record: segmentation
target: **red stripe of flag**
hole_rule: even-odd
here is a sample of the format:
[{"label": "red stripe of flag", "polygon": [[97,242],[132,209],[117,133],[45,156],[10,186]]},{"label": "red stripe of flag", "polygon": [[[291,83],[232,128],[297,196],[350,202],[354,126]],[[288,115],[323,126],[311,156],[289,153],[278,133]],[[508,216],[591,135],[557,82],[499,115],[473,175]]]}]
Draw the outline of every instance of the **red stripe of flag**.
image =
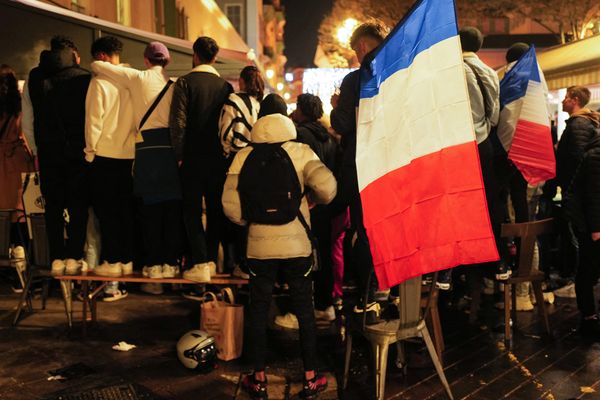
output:
[{"label": "red stripe of flag", "polygon": [[549,126],[523,120],[519,120],[515,128],[515,132],[509,152],[508,157],[517,167],[520,170],[527,182],[533,185],[546,180],[551,179],[555,176],[555,169],[556,165],[552,139]]},{"label": "red stripe of flag", "polygon": [[371,183],[361,191],[364,214],[364,222],[369,239],[379,286],[384,289],[419,275],[456,266],[498,260],[498,255],[490,226],[478,156],[477,145],[473,142],[452,146],[413,160],[410,164],[390,172]]}]

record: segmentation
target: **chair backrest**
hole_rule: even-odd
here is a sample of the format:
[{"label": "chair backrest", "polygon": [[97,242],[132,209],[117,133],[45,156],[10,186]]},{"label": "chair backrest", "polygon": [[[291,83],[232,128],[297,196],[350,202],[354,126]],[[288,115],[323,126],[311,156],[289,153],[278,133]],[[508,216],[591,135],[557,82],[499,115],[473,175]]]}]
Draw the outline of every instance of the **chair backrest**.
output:
[{"label": "chair backrest", "polygon": [[513,237],[521,239],[519,253],[518,268],[516,277],[523,277],[531,275],[532,263],[536,238],[541,235],[553,233],[555,228],[555,223],[553,218],[546,219],[532,222],[509,224],[502,224],[501,233],[501,237]]},{"label": "chair backrest", "polygon": [[398,309],[399,313],[400,329],[415,327],[421,321],[421,301],[422,277],[418,276],[402,283],[399,286],[399,300]]},{"label": "chair backrest", "polygon": [[11,216],[12,212],[9,210],[0,210],[0,259],[8,259],[9,257],[10,238],[11,222]]},{"label": "chair backrest", "polygon": [[47,267],[51,265],[49,254],[48,240],[47,239],[45,218],[43,214],[32,214],[28,216],[31,223],[32,235],[32,244],[33,248],[31,264],[36,266]]}]

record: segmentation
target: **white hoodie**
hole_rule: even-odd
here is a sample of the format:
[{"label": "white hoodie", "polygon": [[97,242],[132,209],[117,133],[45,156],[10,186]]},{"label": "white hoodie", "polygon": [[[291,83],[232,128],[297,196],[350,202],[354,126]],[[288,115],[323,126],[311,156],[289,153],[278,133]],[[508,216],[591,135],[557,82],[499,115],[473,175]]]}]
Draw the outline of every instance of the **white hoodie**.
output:
[{"label": "white hoodie", "polygon": [[84,150],[86,160],[91,163],[96,155],[109,158],[122,159],[133,159],[135,151],[135,128],[133,110],[130,92],[123,87],[111,80],[101,76],[97,76],[91,79],[86,98],[86,115],[85,132],[86,146]]}]

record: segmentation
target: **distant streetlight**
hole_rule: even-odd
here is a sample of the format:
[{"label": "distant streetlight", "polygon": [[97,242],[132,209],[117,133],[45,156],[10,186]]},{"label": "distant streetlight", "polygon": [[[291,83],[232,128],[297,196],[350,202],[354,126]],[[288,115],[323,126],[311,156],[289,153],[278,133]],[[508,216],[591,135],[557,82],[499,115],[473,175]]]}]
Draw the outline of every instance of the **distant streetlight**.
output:
[{"label": "distant streetlight", "polygon": [[267,69],[266,71],[266,75],[267,79],[273,79],[273,78],[275,75],[275,73],[273,69]]},{"label": "distant streetlight", "polygon": [[342,26],[338,28],[336,35],[337,38],[340,43],[345,46],[348,46],[351,36],[355,28],[358,24],[357,20],[353,18],[348,18],[344,21]]}]

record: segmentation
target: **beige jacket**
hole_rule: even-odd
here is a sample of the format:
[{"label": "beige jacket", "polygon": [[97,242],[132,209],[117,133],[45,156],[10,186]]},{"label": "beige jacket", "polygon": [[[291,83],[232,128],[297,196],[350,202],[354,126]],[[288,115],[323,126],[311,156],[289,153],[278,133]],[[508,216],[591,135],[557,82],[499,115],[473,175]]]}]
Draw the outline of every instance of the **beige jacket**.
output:
[{"label": "beige jacket", "polygon": [[[251,135],[253,143],[270,143],[285,142],[282,146],[288,153],[294,165],[303,191],[305,186],[311,189],[310,196],[312,201],[319,204],[327,204],[332,201],[336,194],[337,184],[332,172],[322,163],[308,145],[290,141],[296,138],[296,130],[294,124],[288,117],[278,114],[266,116],[258,120],[252,130]],[[284,225],[272,225],[250,224],[248,236],[247,257],[255,259],[284,259],[309,256],[312,252],[311,246],[306,231],[297,217],[294,221]],[[253,147],[248,146],[238,152],[233,161],[228,173],[223,192],[222,201],[225,213],[230,220],[239,225],[245,225],[246,221],[242,219],[242,214],[239,194],[237,190],[238,178],[245,161]],[[304,196],[300,208],[306,221],[310,224],[310,214],[307,200]]]}]

